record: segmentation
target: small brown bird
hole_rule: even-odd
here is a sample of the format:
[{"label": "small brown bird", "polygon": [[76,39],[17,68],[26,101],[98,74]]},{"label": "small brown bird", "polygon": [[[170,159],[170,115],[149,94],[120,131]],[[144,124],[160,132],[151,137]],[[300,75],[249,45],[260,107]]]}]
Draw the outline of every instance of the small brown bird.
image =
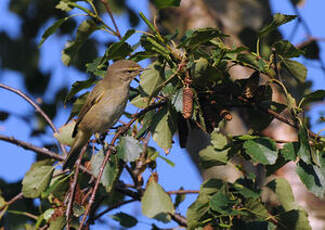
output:
[{"label": "small brown bird", "polygon": [[71,148],[63,165],[63,169],[72,168],[78,158],[80,151],[94,133],[103,133],[107,131],[117,122],[124,111],[127,103],[130,83],[143,69],[136,62],[129,60],[120,60],[109,66],[105,76],[102,80],[98,82],[88,96],[79,113],[72,136],[76,138]]}]

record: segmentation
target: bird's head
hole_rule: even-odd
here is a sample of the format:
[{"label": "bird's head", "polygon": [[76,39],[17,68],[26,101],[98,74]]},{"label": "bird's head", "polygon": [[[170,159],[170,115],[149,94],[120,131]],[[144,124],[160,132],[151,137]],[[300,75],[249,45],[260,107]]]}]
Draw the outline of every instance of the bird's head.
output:
[{"label": "bird's head", "polygon": [[107,72],[105,78],[109,78],[110,80],[119,81],[129,83],[140,73],[144,70],[143,69],[140,65],[133,61],[129,60],[119,60],[114,63],[108,67]]}]

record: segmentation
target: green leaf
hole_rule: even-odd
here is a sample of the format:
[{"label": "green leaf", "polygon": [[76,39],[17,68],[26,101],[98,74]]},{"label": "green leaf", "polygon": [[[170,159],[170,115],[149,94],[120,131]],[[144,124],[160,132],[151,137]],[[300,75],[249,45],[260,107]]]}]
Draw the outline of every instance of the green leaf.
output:
[{"label": "green leaf", "polygon": [[301,50],[304,51],[304,57],[308,58],[309,59],[314,59],[312,60],[319,59],[320,57],[320,48],[316,40],[315,39],[311,39],[306,42],[303,42],[301,46],[300,47]]},{"label": "green leaf", "polygon": [[62,144],[70,146],[72,146],[74,142],[75,138],[72,137],[72,134],[76,123],[74,120],[66,124],[59,128],[58,132],[56,132],[53,134],[56,139]]},{"label": "green leaf", "polygon": [[84,81],[78,81],[74,82],[70,91],[66,97],[64,103],[65,104],[69,101],[79,92],[84,89],[87,89],[94,85],[98,80],[96,78],[92,77]]},{"label": "green leaf", "polygon": [[174,107],[176,111],[182,113],[183,111],[183,88],[180,88],[180,89],[176,91],[176,92],[172,97],[171,103]]},{"label": "green leaf", "polygon": [[[245,208],[248,211],[247,216],[243,215],[241,217],[246,221],[252,221],[257,219],[258,220],[265,220],[270,217],[270,215],[267,210],[265,206],[263,204],[259,199],[249,198],[245,203]],[[250,215],[254,214],[253,215],[253,216]]]},{"label": "green leaf", "polygon": [[152,136],[153,140],[163,149],[164,149],[166,153],[172,146],[172,138],[175,131],[175,125],[173,121],[170,113],[167,107],[168,106],[165,106],[157,112],[154,116],[151,124]]},{"label": "green leaf", "polygon": [[280,26],[291,21],[297,17],[298,16],[292,15],[286,15],[278,13],[273,16],[273,19],[271,23],[263,27],[263,29],[259,32],[259,36],[261,37],[264,36],[270,32],[276,29]]},{"label": "green leaf", "polygon": [[157,182],[153,179],[149,180],[148,184],[144,193],[141,201],[142,211],[143,215],[144,215],[150,218],[154,218],[165,223],[170,221],[170,217],[167,213],[173,213],[174,211],[174,207],[170,197]]},{"label": "green leaf", "polygon": [[179,45],[179,47],[185,48],[188,49],[194,49],[201,45],[202,44],[207,42],[213,39],[214,38],[221,38],[226,36],[220,30],[216,28],[199,28],[201,29],[196,29],[198,30],[188,32],[186,37],[185,38]]},{"label": "green leaf", "polygon": [[73,16],[72,14],[71,16],[70,16],[63,18],[60,19],[53,24],[49,27],[46,30],[43,34],[40,42],[39,47],[43,46],[42,45],[49,36],[56,32],[56,31],[62,24]]},{"label": "green leaf", "polygon": [[297,165],[296,171],[301,180],[308,190],[315,194],[318,197],[322,198],[324,197],[325,187],[325,164],[323,163],[320,167],[306,164],[304,161],[300,160]]},{"label": "green leaf", "polygon": [[302,64],[296,61],[287,59],[283,59],[283,63],[289,72],[296,78],[301,82],[304,82],[306,78],[307,74],[307,68]]},{"label": "green leaf", "polygon": [[277,178],[268,183],[267,186],[268,187],[275,193],[280,203],[283,207],[285,211],[287,211],[298,208],[298,206],[295,201],[292,191],[291,187],[287,180],[283,178]]},{"label": "green leaf", "polygon": [[233,205],[237,203],[236,202],[235,200],[231,200],[224,194],[220,191],[211,197],[211,198],[209,202],[210,208],[214,211],[224,215],[237,215],[239,214],[238,211],[232,209]]},{"label": "green leaf", "polygon": [[46,161],[40,161],[33,164],[32,165],[29,171],[26,173],[22,182],[22,190],[24,197],[29,198],[35,198],[40,196],[42,192],[46,190],[51,180],[54,169],[54,167],[50,165],[48,165],[49,161],[45,160]]},{"label": "green leaf", "polygon": [[140,155],[143,151],[142,145],[140,144],[138,140],[131,136],[124,136],[126,137],[121,137],[120,140],[119,144],[117,147],[117,149],[118,157],[126,162],[132,162],[136,160]]},{"label": "green leaf", "polygon": [[[63,201],[66,193],[69,188],[69,180],[70,176],[65,175],[61,175],[61,176],[54,177],[52,178],[47,190],[43,192],[42,192],[41,196],[42,198],[46,198],[51,194],[56,198],[61,199],[59,200]],[[54,174],[55,176],[55,171]]]},{"label": "green leaf", "polygon": [[111,218],[119,222],[121,226],[126,227],[124,228],[129,228],[134,227],[137,223],[138,222],[136,218],[134,218],[134,217],[122,212],[120,212],[114,215],[110,215]]},{"label": "green leaf", "polygon": [[73,41],[68,41],[65,46],[64,50],[62,52],[62,58],[61,56],[62,61],[66,66],[70,65],[73,58],[77,53],[84,43],[93,32],[98,29],[97,25],[94,21],[90,20],[84,20],[78,28],[77,31],[76,39]]},{"label": "green leaf", "polygon": [[202,167],[205,168],[209,168],[215,166],[224,165],[227,163],[228,159],[228,153],[229,149],[225,150],[219,150],[215,149],[212,145],[210,145],[208,146],[199,152],[200,159]]},{"label": "green leaf", "polygon": [[225,148],[227,146],[228,142],[227,137],[225,136],[216,129],[211,133],[211,142],[214,147],[215,148],[221,150]]},{"label": "green leaf", "polygon": [[55,209],[51,208],[47,209],[43,214],[43,216],[44,220],[49,221],[50,217],[51,218],[55,211]]},{"label": "green leaf", "polygon": [[160,41],[159,42],[158,38],[145,35],[143,35],[140,40],[141,45],[147,52],[148,53],[155,54],[159,54],[164,57],[168,60],[170,59],[169,54],[170,56],[170,50],[166,48],[164,44]]},{"label": "green leaf", "polygon": [[276,50],[276,54],[279,55],[280,55],[285,58],[288,58],[297,57],[304,54],[305,53],[301,50],[295,47],[293,44],[286,40],[280,40],[273,44],[273,46]]},{"label": "green leaf", "polygon": [[301,107],[304,105],[315,102],[322,101],[325,99],[325,90],[318,90],[316,91],[311,93],[305,96],[304,97],[302,102],[302,106]]},{"label": "green leaf", "polygon": [[299,145],[300,143],[299,149],[297,153],[297,154],[305,163],[310,164],[311,162],[311,148],[309,142],[308,132],[306,128],[304,127],[300,127],[298,133]]},{"label": "green leaf", "polygon": [[68,4],[70,3],[64,0],[61,0],[56,6],[55,8],[61,10],[65,12],[68,12],[72,10],[74,8]]},{"label": "green leaf", "polygon": [[254,162],[263,163],[261,164],[271,165],[275,163],[278,156],[278,154],[275,142],[267,138],[257,138],[255,139],[246,141],[243,146],[246,151],[247,154],[252,158]]},{"label": "green leaf", "polygon": [[296,154],[298,151],[298,144],[300,143],[294,142],[290,143],[286,143],[280,151],[285,160],[291,161],[295,161],[297,157],[297,154]]},{"label": "green leaf", "polygon": [[168,7],[176,7],[180,6],[180,4],[181,0],[153,0],[152,2],[155,6],[156,7],[159,9],[165,8]]},{"label": "green leaf", "polygon": [[96,76],[100,76],[100,77],[104,78],[104,77],[106,73],[107,65],[108,67],[107,63],[105,63],[101,64],[102,57],[96,57],[91,63],[87,63],[86,66],[87,69],[85,70],[89,73],[91,73]]},{"label": "green leaf", "polygon": [[159,155],[158,156],[159,158],[163,160],[172,167],[175,167],[175,163],[167,158],[163,156]]},{"label": "green leaf", "polygon": [[188,227],[187,229],[191,230],[195,230],[197,226],[199,226],[201,219],[209,210],[209,201],[210,197],[208,195],[200,193],[197,199],[191,204],[187,210],[186,216],[188,221]]},{"label": "green leaf", "polygon": [[287,212],[281,213],[278,217],[279,221],[281,224],[281,229],[285,229],[304,230],[312,230],[311,226],[310,226],[308,218],[308,214],[304,210],[300,209],[296,210],[291,210]]},{"label": "green leaf", "polygon": [[[119,170],[118,157],[115,155],[111,155],[109,160],[106,165],[101,179],[101,183],[105,186],[107,192],[109,192],[112,190],[114,183],[116,180],[119,174]],[[96,178],[98,174],[102,163],[104,159],[104,155],[102,150],[95,154],[93,155],[91,159],[91,171]]]},{"label": "green leaf", "polygon": [[154,96],[153,93],[156,89],[164,80],[163,69],[161,65],[157,62],[155,62],[146,68],[146,69],[140,76],[140,86],[144,93],[149,97]]}]

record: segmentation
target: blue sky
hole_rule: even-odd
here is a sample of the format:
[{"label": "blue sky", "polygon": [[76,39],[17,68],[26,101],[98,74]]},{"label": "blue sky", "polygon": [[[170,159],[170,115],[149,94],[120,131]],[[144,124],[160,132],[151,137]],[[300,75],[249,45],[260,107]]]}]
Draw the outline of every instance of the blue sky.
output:
[{"label": "blue sky", "polygon": [[[192,164],[185,151],[175,146],[167,157],[177,165],[172,167],[161,160],[158,160],[159,183],[167,190],[177,190],[182,186],[186,189],[199,189],[201,179],[196,169]],[[54,88],[60,85],[71,86],[74,81],[86,79],[86,75],[72,68],[68,68],[63,65],[60,60],[61,50],[63,49],[65,42],[53,35],[42,45],[41,52],[40,65],[44,71],[51,71],[53,75],[44,100],[50,99],[54,94]],[[2,158],[0,162],[0,178],[4,179],[10,183],[22,178],[27,171],[34,160],[34,153],[2,141],[0,142]],[[323,29],[325,1],[321,0],[307,0],[305,6],[300,11],[311,30],[313,36],[319,38],[325,38],[325,30]],[[20,139],[38,145],[42,143],[36,139],[29,137],[29,127],[25,123],[15,116],[11,116],[5,123],[0,123],[0,133]],[[18,114],[26,114],[31,113],[32,107],[16,95],[1,89],[0,90],[0,109]],[[8,0],[0,0],[0,31],[4,30],[9,33],[11,37],[19,36],[19,30],[17,29],[20,24],[19,18],[7,10]],[[318,63],[309,61],[301,60],[308,68],[308,79],[313,81],[313,90],[320,89],[324,89],[325,83],[325,75],[320,69],[311,66],[318,66]],[[0,69],[0,82],[16,88],[25,91],[22,81],[22,77],[16,72],[7,70]],[[294,13],[288,1],[278,0],[271,0],[273,11],[288,14],[294,14]],[[142,11],[144,14],[149,16],[147,0],[127,1],[137,12]],[[313,131],[317,132],[325,126],[318,125],[315,120],[321,110],[320,106],[315,106],[311,111],[312,117]],[[141,209],[139,203],[135,205],[129,205],[113,212],[124,211],[134,215],[141,214]],[[63,125],[70,113],[67,109],[59,112],[54,122],[57,127]],[[134,229],[150,229],[151,220],[141,216],[139,224]],[[123,34],[127,29],[127,18],[124,14],[117,17],[118,24]],[[195,199],[195,195],[188,195],[186,201],[181,205],[180,210],[184,216],[186,207]],[[294,23],[290,23],[280,28],[287,40],[288,39]],[[306,33],[303,29],[299,29],[296,37],[293,41],[296,45],[306,37]],[[102,34],[96,33],[100,40],[109,40]],[[43,140],[52,141],[51,130],[48,130],[49,136]],[[139,37],[135,36],[129,41],[132,43],[136,42]],[[142,24],[136,29],[141,30],[146,30],[145,26]],[[321,52],[322,57],[325,61],[325,53]],[[50,25],[54,21],[50,21],[44,28]],[[324,48],[324,41],[321,45],[322,51]],[[102,225],[95,229],[104,229]],[[144,66],[148,63],[140,62]],[[107,16],[104,21],[109,21]],[[100,53],[104,52],[103,46]],[[164,226],[158,222],[157,225]],[[171,224],[168,226],[175,226],[175,224]],[[109,221],[111,224],[115,221]]]}]

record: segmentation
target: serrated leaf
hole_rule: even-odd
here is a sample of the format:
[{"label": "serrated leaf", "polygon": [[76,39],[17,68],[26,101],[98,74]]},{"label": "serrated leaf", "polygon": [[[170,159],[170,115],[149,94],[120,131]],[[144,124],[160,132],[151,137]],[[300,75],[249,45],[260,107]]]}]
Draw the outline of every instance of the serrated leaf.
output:
[{"label": "serrated leaf", "polygon": [[268,187],[275,193],[280,203],[283,207],[285,211],[287,211],[298,208],[298,206],[295,201],[292,191],[291,187],[287,180],[283,178],[277,178],[268,183],[267,186]]},{"label": "serrated leaf", "polygon": [[297,57],[304,54],[305,53],[301,50],[297,48],[290,42],[286,40],[282,40],[278,41],[272,45],[276,50],[276,54],[279,55],[280,55],[285,58],[290,58]]},{"label": "serrated leaf", "polygon": [[200,193],[196,200],[191,204],[187,210],[186,216],[188,221],[188,228],[186,229],[192,230],[196,229],[196,228],[200,223],[201,218],[209,211],[209,201],[210,197],[204,193],[202,194]]},{"label": "serrated leaf", "polygon": [[186,34],[189,36],[186,36],[184,40],[179,44],[179,48],[180,47],[188,49],[194,49],[202,44],[207,42],[213,39],[214,38],[221,38],[226,36],[220,30],[216,28],[201,28]]},{"label": "serrated leaf", "polygon": [[228,159],[228,153],[229,149],[225,150],[219,150],[215,149],[212,145],[210,145],[208,146],[199,152],[200,160],[201,164],[203,168],[209,168],[215,166],[224,165],[227,163]]},{"label": "serrated leaf", "polygon": [[156,89],[164,80],[163,71],[162,67],[158,62],[154,62],[146,68],[146,69],[140,76],[140,86],[143,91],[146,95],[146,96],[151,97],[153,93]]},{"label": "serrated leaf", "polygon": [[96,78],[92,77],[84,81],[78,81],[74,82],[70,91],[66,97],[64,101],[64,105],[65,104],[69,101],[79,92],[84,89],[88,89],[89,88],[93,85],[98,81]]},{"label": "serrated leaf", "polygon": [[180,6],[180,4],[181,0],[153,0],[152,3],[159,9],[161,9],[169,7],[176,7]]},{"label": "serrated leaf", "polygon": [[297,17],[298,16],[292,15],[286,15],[278,13],[273,16],[273,19],[271,23],[263,27],[263,29],[259,32],[259,36],[261,37],[264,36],[270,32],[276,29],[280,26],[291,21]]},{"label": "serrated leaf", "polygon": [[308,58],[309,59],[314,59],[312,60],[319,59],[320,57],[320,49],[319,45],[315,39],[310,39],[306,42],[303,42],[302,46],[300,46],[300,48],[303,52],[304,50],[304,57]]},{"label": "serrated leaf", "polygon": [[171,103],[174,107],[176,111],[182,113],[183,111],[183,88],[180,88],[180,89],[176,91],[176,92],[172,97]]},{"label": "serrated leaf", "polygon": [[[46,30],[43,34],[40,42],[39,47],[43,46],[42,45],[49,36],[56,32],[57,29],[65,22],[73,16],[67,16],[69,17],[62,18],[57,21],[49,27]],[[60,5],[61,1],[59,4]]]},{"label": "serrated leaf", "polygon": [[291,161],[295,161],[297,157],[298,147],[299,147],[297,142],[294,142],[290,143],[286,143],[280,151],[285,160]]},{"label": "serrated leaf", "polygon": [[237,201],[229,199],[227,196],[220,191],[218,192],[212,196],[209,202],[209,205],[212,210],[221,214],[226,215],[237,215],[240,213],[237,211],[232,209],[233,205],[235,205]]},{"label": "serrated leaf", "polygon": [[170,197],[163,189],[155,180],[150,180],[143,195],[141,202],[142,210],[143,215],[147,216],[147,217],[156,219],[165,223],[170,221],[170,217],[167,213],[173,213],[174,211],[174,207]]},{"label": "serrated leaf", "polygon": [[58,132],[56,132],[53,134],[56,139],[62,144],[70,146],[72,146],[74,142],[75,138],[72,137],[72,134],[76,123],[74,120],[66,124],[59,128]]},{"label": "serrated leaf", "polygon": [[111,218],[119,222],[121,226],[126,227],[124,228],[129,228],[133,227],[138,223],[137,219],[132,216],[122,212],[120,212],[114,215],[110,215]]},{"label": "serrated leaf", "polygon": [[43,161],[39,162],[37,162],[33,164],[28,172],[26,173],[22,182],[22,190],[24,197],[29,198],[35,198],[40,196],[43,191],[45,191],[49,184],[52,177],[52,175],[54,171],[54,167],[50,165],[45,165],[48,164]]},{"label": "serrated leaf", "polygon": [[61,56],[62,61],[66,66],[70,65],[73,58],[84,43],[93,32],[98,29],[96,23],[91,20],[84,20],[77,29],[76,38],[74,41],[68,41],[65,46],[64,50],[62,52],[62,58]]},{"label": "serrated leaf", "polygon": [[309,142],[308,132],[306,128],[304,127],[300,127],[298,133],[299,145],[299,149],[297,153],[297,154],[305,163],[310,164],[311,162],[311,148]]},{"label": "serrated leaf", "polygon": [[306,164],[304,161],[300,160],[297,165],[296,170],[297,173],[300,178],[300,179],[309,191],[313,193],[318,197],[322,198],[324,197],[325,189],[325,164],[323,161],[320,167],[314,165]]},{"label": "serrated leaf", "polygon": [[214,148],[221,150],[225,148],[228,143],[227,137],[225,136],[216,129],[211,133],[211,142]]},{"label": "serrated leaf", "polygon": [[102,57],[96,57],[91,63],[87,63],[86,66],[86,71],[95,75],[95,76],[99,76],[103,78],[105,77],[107,67],[107,63],[106,63],[101,64]]},{"label": "serrated leaf", "polygon": [[300,81],[303,82],[305,81],[307,74],[307,68],[302,64],[296,61],[287,59],[283,59],[283,63],[289,72],[296,78]]},{"label": "serrated leaf", "polygon": [[244,149],[245,149],[247,154],[251,157],[254,162],[263,163],[261,164],[271,165],[275,163],[278,156],[278,154],[275,142],[267,138],[257,138],[255,139],[246,141],[243,145]]},{"label": "serrated leaf", "polygon": [[172,138],[175,131],[175,125],[168,110],[167,106],[165,106],[154,115],[151,125],[152,135],[153,140],[163,149],[167,152],[172,146]]},{"label": "serrated leaf", "polygon": [[[109,160],[106,165],[101,179],[101,182],[106,189],[107,192],[110,192],[112,190],[114,183],[116,180],[119,174],[119,170],[118,157],[115,155],[111,155]],[[91,161],[91,171],[93,175],[97,177],[98,174],[102,163],[104,159],[104,155],[102,150],[92,156]]]},{"label": "serrated leaf", "polygon": [[[63,200],[66,193],[69,188],[69,179],[70,177],[66,175],[63,175],[61,176],[54,177],[52,178],[47,190],[43,192],[42,192],[41,196],[42,198],[46,198],[51,194],[55,195],[53,196],[61,200]],[[55,171],[54,174],[55,176]]]},{"label": "serrated leaf", "polygon": [[[303,230],[312,230],[310,224],[309,225],[308,215],[305,210],[299,209],[295,209],[297,210],[291,210],[287,212],[281,213],[278,217],[279,221],[281,224],[282,229],[286,229]],[[294,228],[291,227],[295,226],[294,227]]]},{"label": "serrated leaf", "polygon": [[142,145],[140,144],[138,140],[131,136],[120,137],[120,141],[117,147],[117,149],[118,157],[126,162],[132,162],[136,160],[140,155],[143,151]]}]

